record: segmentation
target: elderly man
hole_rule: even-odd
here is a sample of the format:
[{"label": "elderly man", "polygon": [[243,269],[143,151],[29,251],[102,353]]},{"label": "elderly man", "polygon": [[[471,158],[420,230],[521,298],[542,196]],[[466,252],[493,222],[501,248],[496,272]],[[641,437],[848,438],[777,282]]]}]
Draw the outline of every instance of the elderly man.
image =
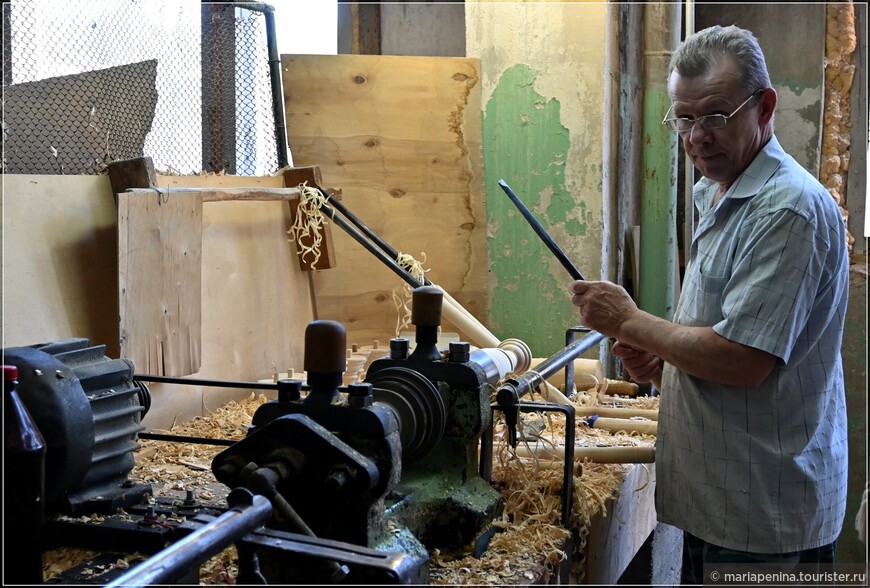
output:
[{"label": "elderly man", "polygon": [[672,104],[662,124],[680,136],[684,149],[703,176],[694,187],[694,199],[700,215],[673,323],[640,311],[622,288],[610,282],[573,282],[573,300],[585,325],[618,340],[612,348],[636,382],[653,382],[661,393],[656,459],[658,519],[684,531],[683,583],[703,583],[715,563],[785,565],[830,563],[845,514],[847,463],[847,432],[843,373],[840,354],[848,289],[848,260],[844,222],[831,195],[781,147],[774,134],[775,91],[771,86],[763,53],[751,32],[735,27],[715,27],[692,34],[673,52],[667,86]]}]

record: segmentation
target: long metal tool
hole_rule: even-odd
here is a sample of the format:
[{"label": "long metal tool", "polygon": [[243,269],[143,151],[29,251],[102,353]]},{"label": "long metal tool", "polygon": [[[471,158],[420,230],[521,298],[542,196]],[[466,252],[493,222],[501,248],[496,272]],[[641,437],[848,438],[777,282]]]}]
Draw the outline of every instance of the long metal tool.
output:
[{"label": "long metal tool", "polygon": [[[372,242],[375,244],[392,259],[397,260],[399,255],[398,251],[395,249],[347,208],[343,203],[336,199],[331,199],[328,192],[316,184],[310,185],[322,194],[331,204],[333,208],[344,216]],[[433,285],[424,275],[423,280],[423,285],[429,286]],[[350,235],[359,241],[355,235]]]},{"label": "long metal tool", "polygon": [[[349,218],[351,222],[335,214],[335,210],[327,204],[317,205],[323,214],[333,221],[362,246],[380,260],[399,277],[414,288],[424,285],[429,285],[425,279],[421,282],[417,280],[391,256],[396,257],[395,251],[388,247],[393,253],[389,254],[384,250],[385,242],[379,238],[373,238],[374,233],[357,218],[348,215],[347,209],[341,204],[342,213]],[[326,192],[319,188],[315,188],[325,196],[330,196]],[[362,226],[364,233],[352,224]],[[338,202],[332,199],[333,206]]]},{"label": "long metal tool", "polygon": [[504,179],[500,179],[499,185],[517,207],[521,213],[563,266],[575,280],[586,280],[576,267],[562,250],[535,218],[532,214],[508,185]]}]

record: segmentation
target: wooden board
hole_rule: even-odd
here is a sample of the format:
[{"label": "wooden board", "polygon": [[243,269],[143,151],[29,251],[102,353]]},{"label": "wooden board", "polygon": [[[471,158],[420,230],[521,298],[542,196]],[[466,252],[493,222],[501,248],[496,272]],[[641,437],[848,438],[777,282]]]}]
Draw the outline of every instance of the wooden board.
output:
[{"label": "wooden board", "polygon": [[198,372],[201,365],[201,297],[202,221],[202,194],[197,192],[168,192],[145,189],[118,194],[118,245],[120,344],[121,356],[133,361],[137,373],[158,375],[183,376]]},{"label": "wooden board", "polygon": [[607,501],[607,516],[603,516],[599,513],[593,520],[587,540],[586,566],[584,583],[595,585],[615,585],[635,555],[656,526],[656,517],[654,499],[655,491],[655,469],[653,464],[638,464],[631,467],[625,476],[616,499]]},{"label": "wooden board", "polygon": [[53,176],[6,174],[0,183],[2,193],[3,307],[2,335],[4,347],[31,345],[71,337],[85,337],[95,344],[106,344],[109,356],[118,357],[118,310],[116,256],[116,210],[108,180],[105,176]]},{"label": "wooden board", "polygon": [[[120,357],[119,340],[117,210],[108,176],[51,176],[7,174],[2,181],[3,307],[3,347],[30,345],[71,337],[86,337],[94,344],[106,344],[108,357]],[[202,218],[202,276],[201,369],[194,375],[198,378],[253,381],[270,377],[275,370],[302,369],[304,330],[314,316],[308,276],[300,270],[293,245],[288,240],[290,213],[287,202],[273,201],[204,202]],[[148,427],[163,428],[203,415],[227,402],[251,394],[248,390],[151,384],[152,405],[143,422]],[[282,177],[197,176],[161,176],[156,177],[158,186],[174,188],[191,187],[213,191],[245,188],[260,194],[284,186]]]},{"label": "wooden board", "polygon": [[[479,320],[486,321],[488,302],[480,116],[479,63],[476,59],[353,55],[325,56],[282,56],[282,62],[287,132],[295,166],[319,165],[326,186],[341,190],[344,205],[397,251],[411,255],[430,270],[426,275],[434,283],[442,287]],[[336,268],[313,273],[318,318],[340,320],[348,328],[348,342],[363,345],[395,336],[398,314],[392,299],[392,289],[405,286],[400,278],[339,228],[333,226]]]}]

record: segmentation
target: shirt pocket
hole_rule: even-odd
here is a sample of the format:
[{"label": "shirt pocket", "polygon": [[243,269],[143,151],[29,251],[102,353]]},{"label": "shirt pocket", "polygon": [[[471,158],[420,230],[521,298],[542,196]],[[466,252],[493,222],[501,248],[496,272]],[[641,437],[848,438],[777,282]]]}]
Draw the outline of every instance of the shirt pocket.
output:
[{"label": "shirt pocket", "polygon": [[713,326],[723,319],[722,305],[724,292],[729,279],[728,277],[714,277],[705,275],[701,273],[695,273],[691,282],[685,284],[681,304],[681,316],[679,323],[697,326]]}]

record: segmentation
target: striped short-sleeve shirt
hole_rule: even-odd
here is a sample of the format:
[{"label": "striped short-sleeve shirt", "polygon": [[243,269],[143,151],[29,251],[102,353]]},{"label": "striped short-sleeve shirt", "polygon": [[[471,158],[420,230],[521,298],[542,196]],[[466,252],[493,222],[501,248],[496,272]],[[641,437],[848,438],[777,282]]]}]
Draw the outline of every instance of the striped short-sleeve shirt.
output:
[{"label": "striped short-sleeve shirt", "polygon": [[666,365],[664,369],[657,444],[657,508],[659,519],[720,547],[762,553],[782,553],[819,547],[837,539],[845,513],[847,465],[847,429],[841,347],[848,292],[848,262],[844,222],[831,195],[782,148],[774,136],[716,206],[712,205],[717,183],[701,179],[693,191],[700,216],[674,321],[684,325],[710,326],[724,338],[771,353],[779,358],[773,371],[759,387],[750,389],[710,383]]}]

